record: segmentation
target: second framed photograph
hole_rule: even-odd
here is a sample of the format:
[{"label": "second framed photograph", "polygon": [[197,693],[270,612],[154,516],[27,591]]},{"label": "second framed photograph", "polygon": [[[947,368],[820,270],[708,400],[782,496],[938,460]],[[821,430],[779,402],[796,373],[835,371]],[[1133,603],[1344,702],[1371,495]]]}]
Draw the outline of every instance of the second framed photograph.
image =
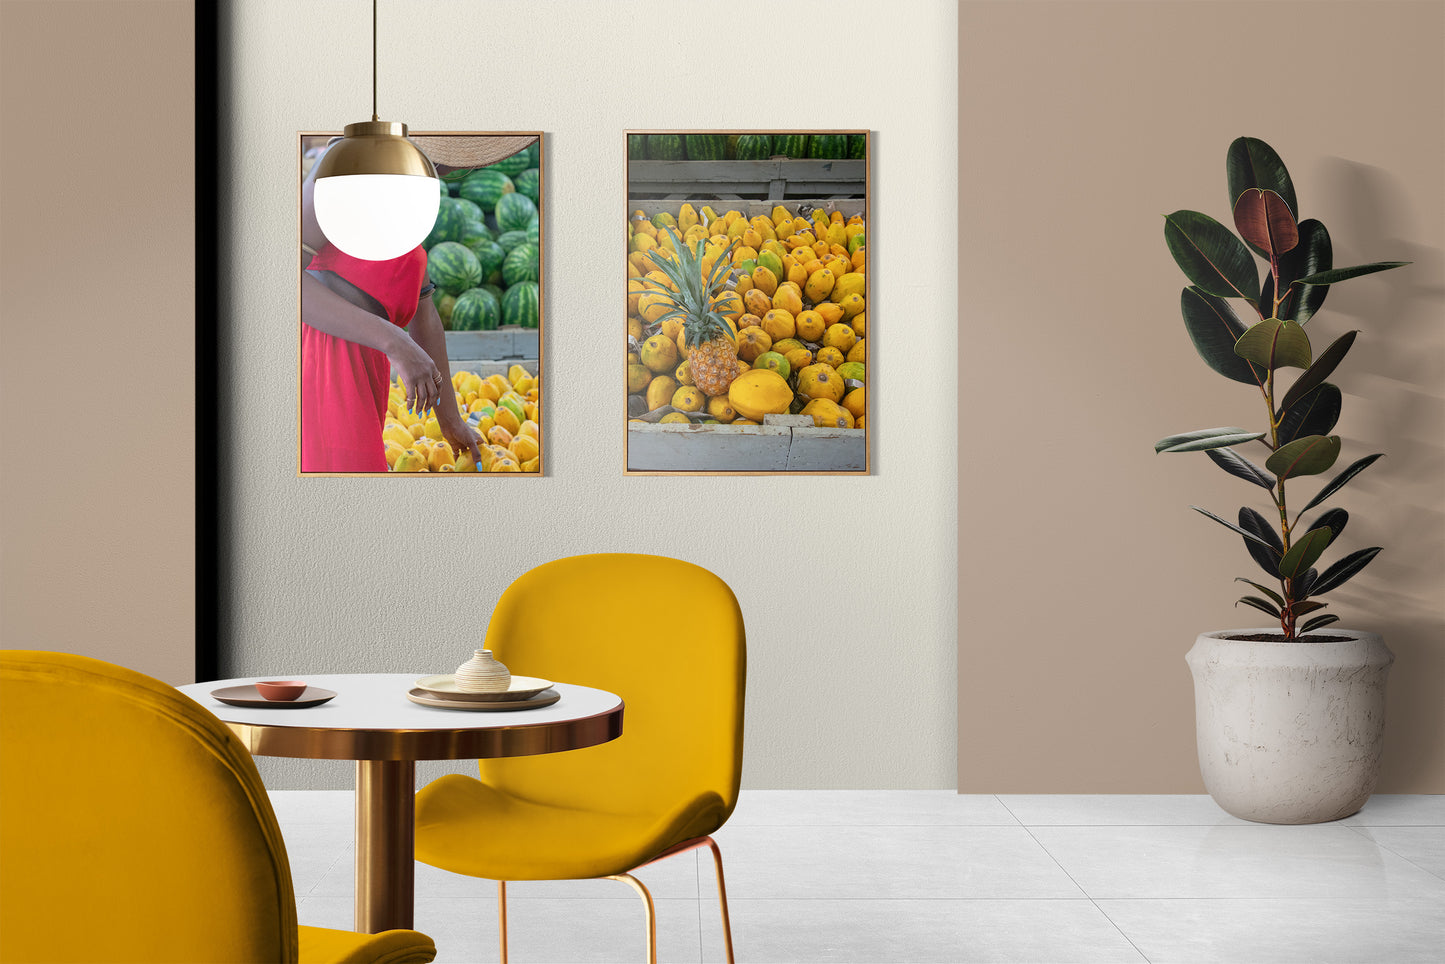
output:
[{"label": "second framed photograph", "polygon": [[627,135],[627,259],[626,472],[630,474],[868,474],[869,464],[868,334],[877,321],[868,312],[869,131],[692,131],[630,131]]},{"label": "second framed photograph", "polygon": [[[300,134],[300,328],[298,388],[298,474],[307,475],[541,474],[542,470],[542,135],[535,132],[413,134],[410,141],[435,164],[440,201],[430,233],[418,246],[398,254],[357,251],[382,261],[349,254],[327,237],[318,215],[317,164],[341,138],[333,134]],[[347,207],[322,212],[344,226]]]}]

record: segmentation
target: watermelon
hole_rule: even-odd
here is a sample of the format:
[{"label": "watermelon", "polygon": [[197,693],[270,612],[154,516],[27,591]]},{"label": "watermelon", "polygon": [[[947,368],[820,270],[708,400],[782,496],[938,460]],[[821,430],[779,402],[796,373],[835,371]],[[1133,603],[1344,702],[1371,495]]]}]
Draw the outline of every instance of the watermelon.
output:
[{"label": "watermelon", "polygon": [[486,214],[481,207],[471,200],[459,198],[453,198],[441,203],[453,205],[461,212],[464,220],[483,220]]},{"label": "watermelon", "polygon": [[450,330],[452,314],[457,298],[450,294],[434,292],[433,302],[445,329]]},{"label": "watermelon", "polygon": [[483,290],[491,293],[497,301],[499,306],[504,293],[502,288],[494,284],[484,284],[479,287]]},{"label": "watermelon", "polygon": [[531,218],[538,214],[537,205],[524,194],[513,192],[505,194],[498,200],[494,213],[499,231],[504,232],[524,230]]},{"label": "watermelon", "polygon": [[725,135],[711,134],[689,134],[684,137],[688,159],[695,160],[721,160],[726,159],[727,140]]},{"label": "watermelon", "polygon": [[432,230],[422,244],[423,248],[430,250],[433,246],[442,242],[454,240],[462,228],[467,216],[466,210],[460,206],[462,202],[452,197],[441,200]]},{"label": "watermelon", "polygon": [[451,241],[444,241],[432,247],[428,253],[427,276],[444,292],[457,295],[481,283],[482,279],[481,265],[476,255],[464,245]]},{"label": "watermelon", "polygon": [[515,187],[510,177],[502,172],[487,168],[483,168],[472,172],[463,182],[459,190],[459,196],[474,203],[485,212],[493,211],[502,194],[514,191]]},{"label": "watermelon", "polygon": [[656,160],[680,160],[685,158],[684,142],[681,135],[675,134],[649,134],[647,138],[647,144],[648,158]]},{"label": "watermelon", "polygon": [[502,269],[503,279],[509,287],[521,281],[538,281],[540,276],[539,247],[531,242],[524,242],[507,254]]},{"label": "watermelon", "polygon": [[528,197],[536,204],[540,204],[540,171],[536,168],[530,168],[517,175],[514,182],[516,192]]},{"label": "watermelon", "polygon": [[474,250],[480,242],[492,240],[492,234],[482,219],[480,218],[466,220],[455,236],[448,240],[454,240]]},{"label": "watermelon", "polygon": [[478,259],[483,279],[488,278],[495,272],[499,271],[504,262],[507,251],[494,240],[489,239],[479,242],[470,248]]},{"label": "watermelon", "polygon": [[811,136],[808,147],[807,157],[821,159],[838,159],[846,157],[848,152],[848,136],[843,134],[816,134]]},{"label": "watermelon", "polygon": [[540,215],[534,217],[529,221],[525,231],[526,241],[536,244],[540,244]]},{"label": "watermelon", "polygon": [[646,159],[646,136],[639,134],[627,134],[628,148],[628,160]]},{"label": "watermelon", "polygon": [[743,160],[756,160],[769,158],[772,153],[772,136],[767,134],[745,134],[739,136],[736,145],[736,159]]},{"label": "watermelon", "polygon": [[510,253],[510,251],[519,245],[525,243],[529,240],[525,230],[515,230],[501,234],[496,240],[505,253]]},{"label": "watermelon", "polygon": [[513,154],[488,166],[490,170],[497,171],[509,177],[513,176],[533,165],[527,147]]},{"label": "watermelon", "polygon": [[448,182],[440,178],[438,180],[441,198],[445,199],[451,196]]},{"label": "watermelon", "polygon": [[500,305],[492,293],[480,287],[472,287],[457,298],[451,315],[453,330],[465,331],[492,330],[497,329],[501,315]]},{"label": "watermelon", "polygon": [[780,154],[792,158],[804,158],[808,157],[809,135],[803,134],[788,134],[784,135],[774,135],[772,149],[774,154]]},{"label": "watermelon", "polygon": [[540,137],[526,148],[528,162],[527,168],[540,168]]},{"label": "watermelon", "polygon": [[525,328],[539,328],[539,305],[540,291],[539,284],[534,281],[522,281],[507,288],[502,298],[502,315],[503,325],[519,325]]},{"label": "watermelon", "polygon": [[848,137],[848,149],[847,156],[851,159],[866,159],[867,143],[868,139],[866,134],[850,134]]}]

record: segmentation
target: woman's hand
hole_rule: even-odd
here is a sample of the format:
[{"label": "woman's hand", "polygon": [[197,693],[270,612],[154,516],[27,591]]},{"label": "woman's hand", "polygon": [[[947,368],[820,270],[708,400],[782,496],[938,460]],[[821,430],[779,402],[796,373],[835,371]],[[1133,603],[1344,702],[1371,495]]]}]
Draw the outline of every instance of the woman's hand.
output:
[{"label": "woman's hand", "polygon": [[441,403],[445,393],[448,404],[453,404],[450,388],[431,356],[411,339],[404,337],[398,339],[393,353],[389,355],[394,373],[400,377],[406,392],[405,402],[412,411],[419,412],[435,408],[440,422],[445,407]]},{"label": "woman's hand", "polygon": [[[464,451],[470,451],[474,464],[480,466],[481,462],[479,448],[483,438],[456,410],[454,405],[443,405],[437,409],[438,422],[444,438],[451,446],[455,454],[459,456]],[[447,411],[452,414],[444,415]]]}]

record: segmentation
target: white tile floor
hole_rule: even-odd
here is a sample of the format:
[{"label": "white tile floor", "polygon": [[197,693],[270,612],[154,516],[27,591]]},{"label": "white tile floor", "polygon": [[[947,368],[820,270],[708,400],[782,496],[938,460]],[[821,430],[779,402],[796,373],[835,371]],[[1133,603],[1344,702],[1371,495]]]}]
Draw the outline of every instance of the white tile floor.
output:
[{"label": "white tile floor", "polygon": [[[745,791],[732,820],[716,835],[723,853],[738,962],[1285,962],[1372,964],[1445,961],[1445,796],[1376,796],[1359,815],[1333,824],[1303,827],[1259,826],[1227,816],[1205,796],[961,796],[945,791]],[[626,885],[604,880],[509,885],[512,962],[644,961],[641,905]],[[349,928],[352,910],[351,793],[331,791],[275,791],[272,795],[290,855],[302,923]],[[671,962],[720,962],[723,954],[711,863],[703,854],[684,854],[640,873],[657,900],[660,959]],[[440,963],[497,961],[495,885],[417,865],[416,927],[437,941]]]}]

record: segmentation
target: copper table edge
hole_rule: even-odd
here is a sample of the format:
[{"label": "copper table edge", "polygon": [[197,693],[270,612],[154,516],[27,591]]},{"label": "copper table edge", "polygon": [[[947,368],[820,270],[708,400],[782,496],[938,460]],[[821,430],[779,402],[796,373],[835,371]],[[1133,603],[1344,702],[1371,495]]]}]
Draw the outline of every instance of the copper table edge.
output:
[{"label": "copper table edge", "polygon": [[346,729],[224,721],[253,755],[317,759],[358,760],[435,760],[499,758],[578,749],[606,743],[621,736],[624,704],[620,702],[616,707],[585,718],[448,730],[422,729]]}]

